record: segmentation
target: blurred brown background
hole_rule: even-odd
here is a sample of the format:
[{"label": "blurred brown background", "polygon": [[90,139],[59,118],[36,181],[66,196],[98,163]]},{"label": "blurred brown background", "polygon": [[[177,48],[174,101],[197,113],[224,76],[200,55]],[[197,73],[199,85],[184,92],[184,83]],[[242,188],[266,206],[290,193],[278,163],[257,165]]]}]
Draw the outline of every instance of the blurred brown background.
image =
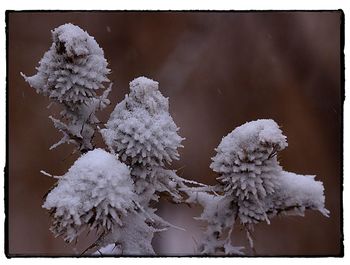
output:
[{"label": "blurred brown background", "polygon": [[[272,219],[271,225],[258,224],[255,231],[255,246],[258,255],[339,255],[341,251],[341,232],[342,138],[341,49],[340,36],[341,12],[331,12],[103,12],[16,12],[8,14],[8,61],[9,173],[8,199],[9,205],[9,254],[40,255],[73,255],[79,253],[93,241],[93,235],[83,239],[76,245],[66,245],[61,238],[55,239],[49,230],[50,219],[47,212],[41,208],[42,197],[55,180],[38,173],[41,169],[56,175],[63,175],[78,156],[70,154],[72,146],[62,146],[52,151],[47,149],[60,139],[60,135],[54,128],[47,116],[58,115],[59,107],[46,108],[50,101],[39,95],[24,82],[19,73],[34,74],[39,61],[51,45],[51,30],[64,23],[71,22],[81,27],[94,37],[103,49],[112,71],[110,78],[114,83],[110,106],[98,116],[105,122],[116,104],[128,93],[128,84],[133,78],[144,75],[158,81],[162,93],[170,98],[170,111],[176,123],[180,128],[180,135],[186,138],[184,146],[180,151],[181,160],[173,164],[173,168],[178,168],[181,176],[211,184],[215,183],[215,175],[208,167],[220,139],[242,123],[260,118],[272,118],[280,125],[288,139],[289,147],[281,153],[279,159],[285,170],[303,174],[313,174],[325,184],[326,206],[331,212],[329,219],[316,212],[307,212],[305,217],[279,217]],[[170,205],[163,202],[158,213],[175,224],[186,228],[187,232],[172,229],[155,237],[154,242],[156,250],[162,255],[192,255],[200,235],[201,224],[193,220],[192,216],[199,216],[200,209]],[[237,227],[234,242],[238,245],[248,246],[244,233]]]}]

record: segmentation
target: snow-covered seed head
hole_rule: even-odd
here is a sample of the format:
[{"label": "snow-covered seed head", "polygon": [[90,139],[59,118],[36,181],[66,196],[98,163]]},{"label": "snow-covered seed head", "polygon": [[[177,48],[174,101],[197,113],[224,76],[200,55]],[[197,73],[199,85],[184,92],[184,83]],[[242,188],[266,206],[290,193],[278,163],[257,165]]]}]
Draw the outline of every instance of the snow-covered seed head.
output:
[{"label": "snow-covered seed head", "polygon": [[269,194],[273,193],[278,184],[277,178],[282,169],[279,165],[276,155],[278,151],[284,149],[287,145],[286,137],[282,133],[277,124],[272,120],[258,120],[256,121],[248,122],[237,128],[223,138],[220,144],[216,149],[217,153],[212,159],[211,168],[220,174],[219,180],[224,184],[224,191],[230,193],[239,200],[252,199],[261,199]]},{"label": "snow-covered seed head", "polygon": [[29,77],[22,75],[25,79],[37,92],[49,97],[52,99],[70,106],[73,108],[74,104],[89,103],[92,98],[96,98],[96,90],[104,87],[103,82],[110,82],[106,76],[110,71],[107,67],[107,62],[104,57],[104,53],[93,37],[79,27],[69,23],[60,26],[52,31],[53,44],[40,61],[37,74],[33,76]]},{"label": "snow-covered seed head", "polygon": [[53,223],[51,229],[56,236],[63,236],[66,241],[70,242],[76,238],[86,227],[100,229],[104,231],[111,231],[115,225],[122,225],[121,218],[129,212],[133,212],[135,199],[133,191],[133,184],[128,167],[124,164],[118,161],[115,156],[101,149],[96,149],[81,156],[74,164],[65,175],[60,178],[55,188],[48,195],[42,207],[51,211],[53,218]]},{"label": "snow-covered seed head", "polygon": [[177,147],[182,147],[181,142],[184,139],[176,133],[179,129],[174,122],[168,111],[169,107],[168,99],[163,96],[158,89],[158,83],[145,77],[140,77],[130,82],[130,94],[126,96],[124,100],[116,106],[109,119],[106,125],[106,129],[101,130],[105,142],[109,148],[119,154],[121,159],[130,165],[155,166],[162,166],[166,163],[170,164],[173,159],[178,159],[179,155],[177,151]]}]

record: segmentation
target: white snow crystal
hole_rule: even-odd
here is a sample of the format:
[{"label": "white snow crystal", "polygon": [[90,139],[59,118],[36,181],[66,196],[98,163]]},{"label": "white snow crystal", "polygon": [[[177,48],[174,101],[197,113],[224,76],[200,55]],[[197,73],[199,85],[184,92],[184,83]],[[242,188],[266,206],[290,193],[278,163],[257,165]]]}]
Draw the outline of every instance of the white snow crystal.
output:
[{"label": "white snow crystal", "polygon": [[104,140],[111,150],[119,154],[122,160],[131,165],[156,166],[160,165],[162,166],[166,163],[170,164],[173,159],[178,159],[179,155],[177,151],[177,147],[182,147],[181,142],[183,139],[177,134],[178,128],[169,114],[168,99],[162,96],[158,89],[158,83],[150,79],[144,77],[140,77],[130,82],[130,94],[126,96],[124,100],[116,106],[112,114],[106,125],[106,129],[101,130]]},{"label": "white snow crystal", "polygon": [[65,175],[60,178],[56,186],[48,195],[42,207],[52,211],[54,219],[52,229],[56,236],[63,235],[66,241],[70,242],[76,238],[85,228],[87,224],[91,229],[100,228],[105,231],[112,230],[114,225],[118,225],[122,226],[121,217],[134,210],[135,205],[134,202],[136,198],[133,192],[133,184],[128,167],[124,164],[118,161],[116,157],[101,149],[96,149],[81,156],[74,164]]}]

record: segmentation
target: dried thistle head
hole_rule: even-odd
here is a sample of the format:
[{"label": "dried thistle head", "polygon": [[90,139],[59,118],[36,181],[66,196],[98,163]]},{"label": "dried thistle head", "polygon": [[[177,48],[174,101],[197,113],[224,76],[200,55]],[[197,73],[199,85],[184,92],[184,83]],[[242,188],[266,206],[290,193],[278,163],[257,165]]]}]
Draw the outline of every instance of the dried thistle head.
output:
[{"label": "dried thistle head", "polygon": [[274,192],[275,186],[279,184],[276,179],[282,170],[278,163],[276,153],[287,146],[286,138],[282,133],[277,124],[272,120],[259,120],[247,123],[238,127],[222,139],[221,143],[216,149],[217,153],[212,159],[211,169],[220,174],[219,180],[224,186],[225,192],[231,192],[238,200],[255,199],[264,199],[266,195]]},{"label": "dried thistle head", "polygon": [[104,53],[93,37],[79,27],[69,23],[60,26],[52,31],[52,36],[53,42],[50,48],[39,62],[38,72],[34,76],[28,77],[21,73],[24,78],[38,93],[42,94],[73,109],[76,104],[88,104],[92,98],[97,98],[96,91],[101,88],[104,88],[104,82],[109,82],[107,75],[110,71],[107,67],[108,63],[104,57]]},{"label": "dried thistle head", "polygon": [[178,159],[179,156],[177,148],[182,147],[181,142],[183,138],[179,136],[177,132],[179,129],[174,122],[168,111],[168,99],[163,96],[158,89],[158,83],[150,79],[144,77],[140,77],[130,82],[130,94],[126,96],[124,100],[116,106],[111,116],[106,125],[106,129],[101,130],[104,139],[109,148],[120,155],[120,158],[125,162],[131,165],[154,166],[162,166],[166,163],[170,164],[173,159]]},{"label": "dried thistle head", "polygon": [[122,226],[122,216],[126,216],[130,212],[134,212],[136,198],[134,192],[133,182],[131,178],[129,168],[124,164],[118,161],[116,157],[101,149],[96,149],[81,156],[74,164],[64,176],[60,177],[56,187],[49,192],[43,205],[43,207],[49,210],[52,214],[53,222],[51,229],[56,236],[63,236],[66,241],[70,242],[79,236],[82,231],[86,229],[96,229],[102,231],[112,231],[115,225]]}]

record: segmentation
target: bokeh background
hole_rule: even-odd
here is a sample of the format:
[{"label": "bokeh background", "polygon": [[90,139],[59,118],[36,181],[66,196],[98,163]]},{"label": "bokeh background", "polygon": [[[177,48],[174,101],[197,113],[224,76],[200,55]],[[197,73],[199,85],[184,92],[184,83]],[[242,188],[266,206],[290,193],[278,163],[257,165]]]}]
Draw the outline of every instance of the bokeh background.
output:
[{"label": "bokeh background", "polygon": [[[38,172],[44,170],[54,175],[63,175],[73,163],[78,155],[71,155],[72,146],[63,146],[51,151],[47,149],[61,138],[49,119],[49,115],[58,115],[60,109],[57,105],[48,109],[49,100],[38,94],[26,84],[20,74],[33,75],[39,60],[51,45],[51,30],[62,24],[71,22],[88,31],[104,50],[111,70],[110,79],[115,83],[110,97],[112,104],[98,116],[105,123],[116,103],[120,102],[128,91],[128,83],[136,77],[143,75],[159,81],[161,92],[170,99],[170,112],[180,129],[180,135],[186,138],[184,146],[180,151],[181,159],[172,165],[182,177],[210,184],[215,183],[215,175],[209,168],[214,149],[225,135],[243,123],[260,118],[272,118],[280,125],[289,142],[289,147],[280,153],[279,159],[285,170],[303,174],[317,175],[317,179],[324,182],[327,207],[331,213],[328,219],[316,212],[307,212],[305,217],[279,217],[272,219],[271,225],[259,224],[255,230],[255,247],[258,255],[340,255],[342,247],[341,199],[342,185],[342,122],[341,57],[341,11],[328,12],[9,12],[7,21],[8,59],[8,159],[9,170],[8,179],[8,239],[9,255],[77,255],[93,241],[94,235],[85,236],[75,245],[66,245],[61,238],[55,238],[49,230],[50,220],[47,212],[41,208],[43,196],[55,180],[43,175]],[[186,232],[171,229],[155,237],[154,242],[156,251],[161,255],[194,255],[203,225],[192,218],[200,214],[201,209],[161,202],[158,213],[173,224],[186,228]],[[233,241],[238,245],[246,246],[250,252],[245,234],[238,226]]]}]

